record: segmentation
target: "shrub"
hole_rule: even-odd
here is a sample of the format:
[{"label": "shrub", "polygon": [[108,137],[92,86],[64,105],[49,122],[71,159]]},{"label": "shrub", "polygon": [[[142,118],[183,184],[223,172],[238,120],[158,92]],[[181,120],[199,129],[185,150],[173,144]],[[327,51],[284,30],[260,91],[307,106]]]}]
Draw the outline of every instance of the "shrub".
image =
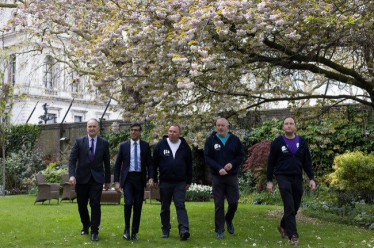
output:
[{"label": "shrub", "polygon": [[335,171],[328,176],[328,181],[330,182],[330,186],[340,191],[345,192],[354,193],[350,195],[355,195],[360,196],[367,201],[372,202],[372,197],[374,193],[374,154],[365,155],[361,152],[357,151],[355,152],[351,152],[341,155],[335,157],[334,162],[333,168]]},{"label": "shrub", "polygon": [[186,192],[186,200],[189,201],[198,201],[200,202],[205,201],[209,201],[212,195],[212,188],[211,186],[195,184],[196,183],[192,183],[189,188]]},{"label": "shrub", "polygon": [[256,188],[259,193],[265,189],[266,189],[266,175],[268,158],[270,150],[271,142],[271,141],[266,140],[262,140],[261,142],[254,145],[249,148],[248,149],[248,157],[246,161],[244,163],[244,167],[242,171],[244,172],[248,170],[251,170],[256,184]]},{"label": "shrub", "polygon": [[[26,179],[30,177],[35,173],[45,168],[45,164],[42,153],[37,150],[32,150],[24,145],[17,153],[10,153],[7,158],[6,163],[6,189],[10,189],[15,188],[22,190],[21,191],[29,189],[30,185]],[[1,162],[0,169],[2,169],[2,164]]]}]

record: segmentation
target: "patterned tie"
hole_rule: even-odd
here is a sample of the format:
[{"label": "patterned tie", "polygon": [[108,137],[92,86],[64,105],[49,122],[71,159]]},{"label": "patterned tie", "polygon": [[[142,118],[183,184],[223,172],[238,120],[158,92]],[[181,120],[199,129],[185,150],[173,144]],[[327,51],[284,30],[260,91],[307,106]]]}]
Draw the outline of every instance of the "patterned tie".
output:
[{"label": "patterned tie", "polygon": [[90,161],[92,162],[94,159],[94,139],[91,139],[91,143],[90,156]]},{"label": "patterned tie", "polygon": [[134,150],[134,162],[135,160],[134,169],[136,171],[138,171],[138,162],[137,147],[137,142],[134,142],[134,147],[135,145]]}]

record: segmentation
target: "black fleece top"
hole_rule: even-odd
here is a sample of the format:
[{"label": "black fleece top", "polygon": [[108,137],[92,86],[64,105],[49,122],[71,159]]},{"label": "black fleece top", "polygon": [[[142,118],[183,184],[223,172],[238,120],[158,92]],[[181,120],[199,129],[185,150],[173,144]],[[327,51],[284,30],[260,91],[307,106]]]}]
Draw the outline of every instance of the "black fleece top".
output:
[{"label": "black fleece top", "polygon": [[228,172],[228,174],[238,174],[239,168],[242,163],[244,159],[244,150],[241,142],[239,138],[235,135],[229,132],[230,135],[224,146],[221,141],[216,135],[217,132],[214,131],[206,140],[204,150],[204,154],[205,160],[210,166],[210,170],[212,175],[220,175],[219,172],[227,163],[231,163],[233,167]]},{"label": "black fleece top", "polygon": [[277,175],[281,175],[302,176],[302,170],[304,170],[308,176],[310,180],[314,179],[314,172],[313,172],[311,156],[308,146],[305,139],[300,136],[299,145],[297,152],[293,155],[290,150],[287,146],[282,136],[278,136],[271,144],[270,153],[269,155],[267,171],[267,182],[272,182],[273,174]]},{"label": "black fleece top", "polygon": [[154,181],[158,183],[158,170],[160,171],[159,176],[161,181],[168,181],[175,182],[186,181],[186,184],[191,184],[192,180],[192,153],[190,148],[184,138],[180,137],[181,143],[175,154],[175,159],[171,149],[167,141],[168,136],[166,134],[157,144],[154,149],[153,155],[154,175]]}]

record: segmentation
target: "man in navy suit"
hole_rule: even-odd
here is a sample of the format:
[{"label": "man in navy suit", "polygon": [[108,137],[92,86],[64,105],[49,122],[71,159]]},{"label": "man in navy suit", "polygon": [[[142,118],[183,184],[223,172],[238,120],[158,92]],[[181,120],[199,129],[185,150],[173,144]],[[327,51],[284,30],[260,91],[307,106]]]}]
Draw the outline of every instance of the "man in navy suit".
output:
[{"label": "man in navy suit", "polygon": [[[110,164],[109,145],[107,141],[97,136],[99,129],[99,124],[96,119],[92,119],[87,122],[87,131],[88,135],[76,139],[76,141],[72,149],[69,160],[69,182],[76,188],[78,208],[83,228],[81,231],[81,235],[87,235],[91,226],[91,241],[98,241],[98,233],[101,217],[101,212],[100,201],[104,182],[105,184],[104,188],[105,190],[109,189],[111,176],[110,169]],[[88,200],[90,201],[91,213],[91,221],[87,206],[88,204]]]},{"label": "man in navy suit", "polygon": [[137,241],[138,239],[137,234],[139,230],[140,220],[142,207],[144,196],[144,189],[146,185],[147,171],[148,173],[150,187],[153,187],[153,172],[151,152],[149,144],[147,142],[140,140],[142,129],[141,125],[137,123],[130,125],[130,135],[131,139],[125,142],[121,143],[118,153],[115,165],[114,174],[115,189],[119,192],[121,186],[123,189],[125,203],[124,210],[125,226],[123,238],[130,241],[130,224],[131,212],[133,209],[133,218],[131,232],[131,239]]}]

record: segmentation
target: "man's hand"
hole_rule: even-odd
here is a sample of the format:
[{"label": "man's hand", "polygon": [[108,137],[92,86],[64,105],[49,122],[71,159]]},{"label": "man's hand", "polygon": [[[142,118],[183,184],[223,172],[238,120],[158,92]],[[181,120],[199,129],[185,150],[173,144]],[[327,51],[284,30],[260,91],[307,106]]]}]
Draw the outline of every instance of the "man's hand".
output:
[{"label": "man's hand", "polygon": [[228,171],[232,169],[232,167],[233,167],[231,163],[229,163],[225,165],[224,168],[227,172]]},{"label": "man's hand", "polygon": [[226,175],[228,174],[226,170],[224,168],[220,170],[219,173],[221,176]]},{"label": "man's hand", "polygon": [[76,178],[73,176],[72,175],[69,179],[69,183],[74,186],[76,185]]},{"label": "man's hand", "polygon": [[120,187],[120,183],[118,182],[116,182],[115,185],[115,190],[119,193],[121,193]]},{"label": "man's hand", "polygon": [[154,187],[154,183],[153,178],[150,178],[149,181],[149,187]]},{"label": "man's hand", "polygon": [[111,187],[111,183],[105,183],[104,186],[104,191],[106,191]]},{"label": "man's hand", "polygon": [[189,189],[190,185],[191,184],[186,184],[186,191]]},{"label": "man's hand", "polygon": [[274,191],[274,184],[271,182],[267,182],[267,190],[271,193],[275,192]]},{"label": "man's hand", "polygon": [[310,180],[309,185],[310,189],[313,190],[316,188],[316,184],[314,180]]}]

